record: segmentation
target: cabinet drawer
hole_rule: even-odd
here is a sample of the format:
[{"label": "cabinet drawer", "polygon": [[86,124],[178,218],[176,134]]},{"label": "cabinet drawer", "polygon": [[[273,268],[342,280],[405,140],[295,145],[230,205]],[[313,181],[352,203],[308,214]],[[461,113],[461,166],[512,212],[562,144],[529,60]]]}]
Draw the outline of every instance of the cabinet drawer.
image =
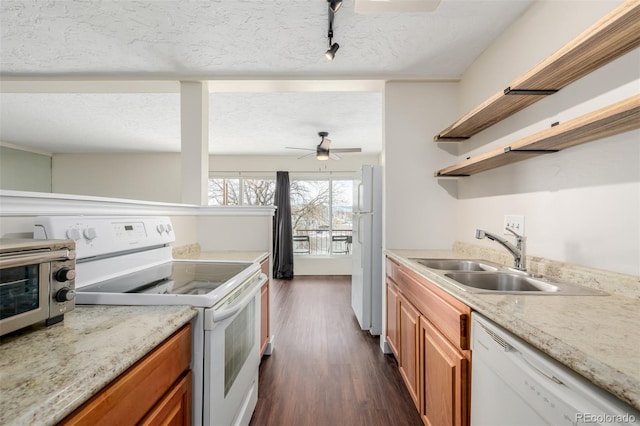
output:
[{"label": "cabinet drawer", "polygon": [[175,426],[190,426],[192,422],[192,374],[190,370],[149,413],[140,423],[140,426],[164,426],[168,425]]},{"label": "cabinet drawer", "polygon": [[397,284],[399,279],[399,265],[394,261],[387,257],[386,260],[386,275],[393,281]]},{"label": "cabinet drawer", "polygon": [[141,420],[183,374],[190,367],[191,357],[191,324],[187,324],[175,333],[159,346],[125,372],[109,385],[97,394],[62,421],[62,425],[98,425],[135,424]]},{"label": "cabinet drawer", "polygon": [[401,293],[405,294],[424,316],[430,320],[440,331],[443,335],[462,350],[468,350],[470,339],[469,334],[470,308],[423,277],[404,267],[400,266],[397,270],[398,279],[397,283]]}]

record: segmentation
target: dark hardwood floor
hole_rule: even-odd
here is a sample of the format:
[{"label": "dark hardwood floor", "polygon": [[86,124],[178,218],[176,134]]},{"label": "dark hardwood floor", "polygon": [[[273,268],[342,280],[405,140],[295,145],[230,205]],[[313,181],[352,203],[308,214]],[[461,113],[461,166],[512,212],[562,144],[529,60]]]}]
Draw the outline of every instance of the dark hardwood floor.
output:
[{"label": "dark hardwood floor", "polygon": [[350,276],[297,276],[292,281],[273,280],[271,285],[273,314],[272,333],[275,337],[273,354],[264,357],[260,369],[258,403],[251,422],[255,426],[350,425],[382,426],[423,424],[398,371],[394,357],[381,353],[378,338],[360,330],[350,305]]}]

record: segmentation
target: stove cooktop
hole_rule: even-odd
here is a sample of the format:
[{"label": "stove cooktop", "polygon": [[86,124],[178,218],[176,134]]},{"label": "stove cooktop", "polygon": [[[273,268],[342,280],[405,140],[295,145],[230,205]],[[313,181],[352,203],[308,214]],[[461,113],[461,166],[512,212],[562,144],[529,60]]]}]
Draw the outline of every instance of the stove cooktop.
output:
[{"label": "stove cooktop", "polygon": [[77,304],[123,304],[136,305],[159,304],[189,304],[202,307],[210,307],[235,288],[260,270],[257,264],[248,262],[184,261],[174,260],[142,270],[120,276],[80,288],[76,294]]}]

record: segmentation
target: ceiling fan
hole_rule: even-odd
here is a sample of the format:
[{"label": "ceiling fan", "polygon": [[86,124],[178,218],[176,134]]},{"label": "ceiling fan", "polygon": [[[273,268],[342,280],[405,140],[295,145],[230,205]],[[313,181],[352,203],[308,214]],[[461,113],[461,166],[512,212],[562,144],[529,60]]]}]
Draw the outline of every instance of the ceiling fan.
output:
[{"label": "ceiling fan", "polygon": [[[284,147],[287,149],[295,149],[311,151],[315,151],[316,159],[319,160],[324,161],[330,158],[336,160],[340,160],[340,157],[334,153],[349,153],[362,152],[361,148],[344,148],[330,149],[331,140],[327,138],[330,133],[323,131],[317,133],[321,138],[320,142],[315,149],[294,147]],[[311,153],[303,156],[299,157],[299,159],[307,157],[315,154]]]}]

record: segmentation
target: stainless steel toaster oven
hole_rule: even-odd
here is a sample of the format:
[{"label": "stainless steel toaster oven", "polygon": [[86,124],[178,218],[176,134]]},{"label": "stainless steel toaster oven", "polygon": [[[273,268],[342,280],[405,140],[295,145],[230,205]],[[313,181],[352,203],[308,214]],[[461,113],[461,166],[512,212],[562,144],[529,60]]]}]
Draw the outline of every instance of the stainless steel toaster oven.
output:
[{"label": "stainless steel toaster oven", "polygon": [[0,336],[40,322],[50,325],[62,321],[65,313],[71,311],[75,305],[75,242],[67,240],[0,239]]}]

